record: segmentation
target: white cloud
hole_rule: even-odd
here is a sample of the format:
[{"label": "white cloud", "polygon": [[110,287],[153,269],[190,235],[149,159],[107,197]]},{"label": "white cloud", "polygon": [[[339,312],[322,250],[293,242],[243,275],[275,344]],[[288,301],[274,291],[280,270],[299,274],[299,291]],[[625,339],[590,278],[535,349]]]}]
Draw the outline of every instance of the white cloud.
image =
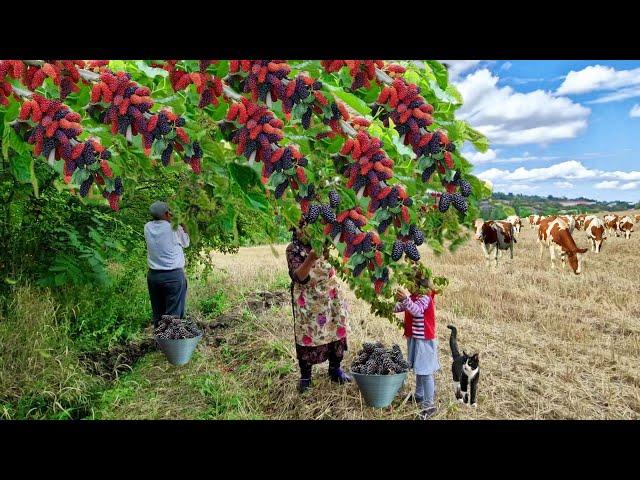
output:
[{"label": "white cloud", "polygon": [[501,65],[501,69],[504,70],[509,70],[512,66],[513,64],[511,62],[507,61]]},{"label": "white cloud", "polygon": [[640,68],[629,70],[616,70],[612,67],[600,65],[590,65],[579,71],[570,71],[565,78],[563,82],[557,89],[556,94],[560,95],[579,94],[600,90],[616,90],[627,87],[640,85]]},{"label": "white cloud", "polygon": [[613,189],[618,188],[619,182],[620,181],[603,181],[598,183],[593,186],[597,189]]},{"label": "white cloud", "polygon": [[508,191],[515,192],[523,192],[532,191],[538,189],[538,187],[537,186],[533,186],[526,184],[512,184],[508,189]]},{"label": "white cloud", "polygon": [[559,182],[555,182],[554,185],[562,189],[570,189],[574,187],[574,184],[570,183],[572,182],[561,181]]},{"label": "white cloud", "polygon": [[615,186],[608,186],[604,180],[616,180],[633,181],[640,180],[640,171],[604,171],[585,167],[582,163],[575,160],[570,160],[546,167],[529,169],[524,167],[520,167],[512,171],[492,168],[478,174],[477,176],[482,179],[494,181],[498,179],[504,181],[529,182],[539,182],[556,179],[565,181],[570,180],[585,180],[594,179],[603,180],[598,185],[607,185],[595,188],[615,188]]},{"label": "white cloud", "polygon": [[635,104],[631,109],[629,113],[630,117],[640,117],[640,104]]},{"label": "white cloud", "polygon": [[493,163],[497,156],[497,150],[488,149],[486,152],[482,153],[477,151],[463,152],[463,154],[467,160],[474,164]]},{"label": "white cloud", "polygon": [[565,97],[555,97],[551,93],[540,90],[524,93],[518,93],[508,86],[497,87],[499,78],[485,68],[468,75],[464,80],[457,84],[458,89],[464,98],[465,102],[458,112],[460,118],[466,120],[489,138],[492,143],[510,145],[534,143],[543,144],[559,140],[574,138],[586,129],[590,109],[582,106]]},{"label": "white cloud", "polygon": [[480,64],[482,60],[437,60],[441,63],[448,65],[449,80],[453,81],[457,80],[460,76],[463,73],[474,68]]},{"label": "white cloud", "polygon": [[546,161],[557,160],[567,158],[563,156],[542,156],[532,155],[525,151],[522,156],[504,157],[504,158],[500,156],[500,149],[488,149],[486,152],[482,153],[470,150],[464,150],[461,152],[465,159],[466,159],[475,165],[494,164],[517,163],[521,163],[531,161]]},{"label": "white cloud", "polygon": [[640,189],[640,182],[631,182],[620,186],[620,189],[623,190],[631,190]]},{"label": "white cloud", "polygon": [[592,104],[596,104],[607,103],[638,97],[640,96],[640,87],[633,87],[631,88],[624,88],[618,91],[604,95],[594,100],[585,103]]}]

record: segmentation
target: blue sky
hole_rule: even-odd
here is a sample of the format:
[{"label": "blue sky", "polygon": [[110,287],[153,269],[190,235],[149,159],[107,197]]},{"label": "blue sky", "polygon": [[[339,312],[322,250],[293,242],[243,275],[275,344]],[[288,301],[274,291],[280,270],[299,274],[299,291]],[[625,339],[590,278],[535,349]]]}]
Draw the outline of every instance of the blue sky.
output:
[{"label": "blue sky", "polygon": [[496,191],[545,195],[550,194],[571,197],[584,196],[601,200],[640,201],[640,165],[635,161],[640,152],[640,61],[551,61],[511,60],[489,61],[441,60],[450,66],[450,77],[465,98],[465,102],[458,115],[490,138],[490,150],[483,154],[476,153],[471,146],[465,146],[463,153],[474,165],[475,175],[492,183]]}]

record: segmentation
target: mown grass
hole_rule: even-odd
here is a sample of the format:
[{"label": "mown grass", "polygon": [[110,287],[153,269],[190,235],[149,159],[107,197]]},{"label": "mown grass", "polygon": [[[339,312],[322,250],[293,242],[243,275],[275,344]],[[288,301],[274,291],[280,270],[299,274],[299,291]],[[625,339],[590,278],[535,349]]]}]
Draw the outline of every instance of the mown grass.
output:
[{"label": "mown grass", "polygon": [[[200,343],[191,361],[183,367],[171,367],[159,351],[148,354],[110,385],[84,372],[65,330],[55,301],[41,290],[26,288],[15,291],[9,317],[0,320],[0,415],[4,418],[196,419],[413,419],[419,409],[408,400],[414,386],[412,375],[391,406],[382,410],[366,407],[355,384],[340,386],[328,381],[326,364],[314,367],[314,388],[302,397],[297,391],[298,374],[288,293],[288,278],[283,246],[276,247],[277,257],[269,247],[242,248],[238,255],[209,255],[214,270],[190,280],[189,311],[196,318],[229,325],[211,332]],[[601,254],[587,253],[582,276],[563,270],[550,271],[548,252],[540,260],[534,231],[525,226],[516,246],[514,261],[503,255],[497,267],[485,265],[479,245],[472,241],[455,252],[436,256],[421,247],[422,258],[436,274],[449,277],[451,286],[437,300],[439,353],[442,370],[436,374],[438,419],[640,419],[640,378],[636,369],[640,350],[640,293],[635,259],[640,246],[640,237],[608,239]],[[481,372],[478,409],[469,409],[454,402],[451,386],[447,323],[457,325],[462,349],[480,352]],[[350,305],[349,349],[345,363],[347,369],[363,341],[379,340],[405,347],[400,328],[370,314],[368,306],[347,293]],[[283,291],[285,302],[266,309],[248,307],[256,291]],[[583,231],[573,233],[579,246],[588,246]],[[148,327],[142,335],[152,334]]]},{"label": "mown grass", "polygon": [[83,417],[89,411],[102,382],[99,378],[89,375],[82,366],[68,334],[68,330],[59,316],[57,304],[47,290],[36,289],[28,286],[23,286],[13,290],[7,318],[0,318],[0,418],[48,419],[70,419]]}]

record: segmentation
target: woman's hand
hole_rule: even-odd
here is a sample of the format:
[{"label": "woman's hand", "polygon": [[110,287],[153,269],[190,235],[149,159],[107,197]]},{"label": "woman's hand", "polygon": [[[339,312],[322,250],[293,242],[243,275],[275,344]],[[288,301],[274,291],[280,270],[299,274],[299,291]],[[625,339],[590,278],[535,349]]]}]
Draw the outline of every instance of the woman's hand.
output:
[{"label": "woman's hand", "polygon": [[308,254],[307,258],[311,261],[314,261],[320,258],[314,250],[312,249]]}]

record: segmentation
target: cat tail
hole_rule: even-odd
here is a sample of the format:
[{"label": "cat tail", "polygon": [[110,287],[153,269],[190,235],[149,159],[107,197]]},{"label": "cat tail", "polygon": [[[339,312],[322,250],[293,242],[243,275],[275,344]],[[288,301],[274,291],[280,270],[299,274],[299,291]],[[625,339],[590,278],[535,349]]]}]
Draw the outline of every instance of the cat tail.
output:
[{"label": "cat tail", "polygon": [[457,343],[457,330],[455,326],[449,325],[446,327],[448,328],[452,331],[451,334],[449,342],[452,353],[452,356],[454,359],[460,356],[460,354]]}]

